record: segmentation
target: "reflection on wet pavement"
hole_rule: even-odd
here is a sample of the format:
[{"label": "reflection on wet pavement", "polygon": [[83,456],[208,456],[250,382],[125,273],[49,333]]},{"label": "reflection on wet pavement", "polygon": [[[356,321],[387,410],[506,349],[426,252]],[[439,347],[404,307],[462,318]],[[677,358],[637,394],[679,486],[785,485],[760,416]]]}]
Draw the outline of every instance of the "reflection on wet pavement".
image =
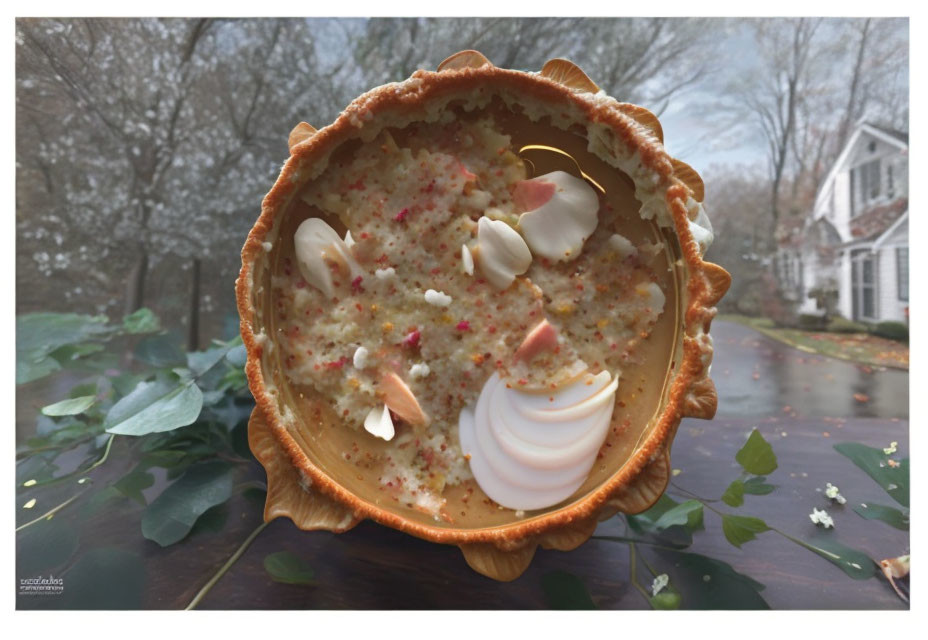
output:
[{"label": "reflection on wet pavement", "polygon": [[718,417],[784,415],[803,417],[874,417],[907,419],[909,415],[908,371],[861,365],[846,361],[805,353],[739,324],[717,320],[712,323],[712,333],[715,349],[711,373],[719,394]]}]

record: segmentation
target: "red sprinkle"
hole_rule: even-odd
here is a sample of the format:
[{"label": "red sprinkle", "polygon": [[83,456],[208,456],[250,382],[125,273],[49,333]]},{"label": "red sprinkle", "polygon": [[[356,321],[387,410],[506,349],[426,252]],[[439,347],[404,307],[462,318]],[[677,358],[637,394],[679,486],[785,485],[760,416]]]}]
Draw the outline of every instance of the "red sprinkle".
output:
[{"label": "red sprinkle", "polygon": [[466,321],[462,321],[457,324],[456,328],[461,331],[465,331],[469,330],[470,326],[469,321],[464,320]]},{"label": "red sprinkle", "polygon": [[403,222],[406,218],[409,212],[409,208],[404,208],[394,217],[394,221]]},{"label": "red sprinkle", "polygon": [[331,370],[340,369],[351,360],[346,356],[341,356],[338,360],[325,363],[323,364],[326,368]]},{"label": "red sprinkle", "polygon": [[419,330],[414,330],[409,333],[406,336],[402,341],[403,346],[407,346],[413,348],[418,347],[421,335]]},{"label": "red sprinkle", "polygon": [[357,292],[361,292],[362,290],[361,284],[363,279],[363,276],[357,276],[351,283],[352,291]]}]

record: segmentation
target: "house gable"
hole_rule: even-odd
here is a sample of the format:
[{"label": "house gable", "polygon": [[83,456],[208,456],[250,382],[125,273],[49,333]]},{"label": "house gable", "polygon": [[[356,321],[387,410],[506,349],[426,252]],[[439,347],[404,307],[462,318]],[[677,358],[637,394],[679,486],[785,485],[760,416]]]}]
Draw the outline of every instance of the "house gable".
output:
[{"label": "house gable", "polygon": [[[905,134],[887,131],[867,123],[861,123],[854,131],[823,182],[815,203],[812,220],[825,219],[831,222],[846,243],[862,236],[853,223],[858,216],[869,214],[875,209],[891,207],[899,214],[898,200],[907,196],[907,143]],[[896,217],[891,217],[876,233],[882,232]],[[886,216],[876,215],[881,219]]]}]

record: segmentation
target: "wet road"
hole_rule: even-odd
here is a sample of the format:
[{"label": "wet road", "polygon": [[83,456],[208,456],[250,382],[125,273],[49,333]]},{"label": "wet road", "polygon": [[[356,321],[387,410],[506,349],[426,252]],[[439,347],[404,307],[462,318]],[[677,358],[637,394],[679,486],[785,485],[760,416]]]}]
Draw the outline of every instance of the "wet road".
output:
[{"label": "wet road", "polygon": [[716,320],[711,328],[715,349],[711,373],[719,394],[718,417],[778,416],[803,417],[870,417],[907,419],[909,415],[908,371],[865,366],[841,360],[806,353],[775,340],[740,324]]}]

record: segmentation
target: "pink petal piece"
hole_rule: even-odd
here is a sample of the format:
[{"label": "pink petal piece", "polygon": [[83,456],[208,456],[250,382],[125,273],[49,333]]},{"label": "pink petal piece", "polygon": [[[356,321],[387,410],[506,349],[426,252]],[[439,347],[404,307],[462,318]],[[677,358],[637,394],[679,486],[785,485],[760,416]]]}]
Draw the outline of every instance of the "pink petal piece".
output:
[{"label": "pink petal piece", "polygon": [[556,185],[552,182],[546,181],[535,179],[519,181],[516,185],[513,192],[513,202],[519,210],[525,212],[537,209],[549,201],[554,196],[556,189]]}]

